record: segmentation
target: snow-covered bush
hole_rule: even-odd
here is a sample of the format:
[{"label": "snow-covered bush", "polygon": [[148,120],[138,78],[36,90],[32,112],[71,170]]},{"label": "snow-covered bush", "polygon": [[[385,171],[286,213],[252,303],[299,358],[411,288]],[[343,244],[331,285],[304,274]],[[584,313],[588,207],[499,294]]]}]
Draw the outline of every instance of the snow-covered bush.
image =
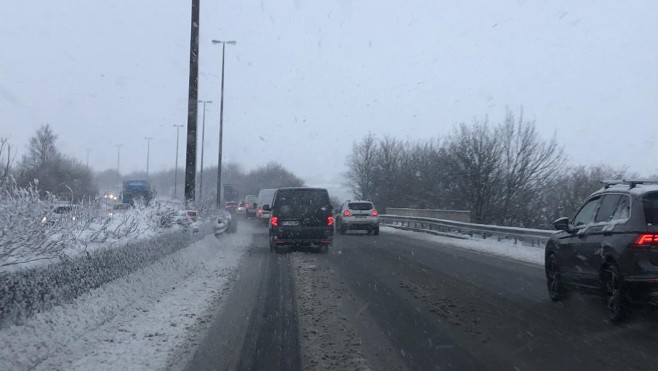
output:
[{"label": "snow-covered bush", "polygon": [[169,205],[154,202],[150,207],[140,206],[133,208],[113,210],[112,206],[91,202],[81,205],[67,205],[72,209],[60,214],[53,211],[58,207],[63,207],[52,195],[46,194],[45,198],[40,193],[35,183],[28,188],[20,188],[14,184],[0,191],[0,271],[12,266],[26,267],[38,261],[57,261],[57,259],[68,259],[81,253],[89,253],[99,248],[108,248],[141,238],[152,237],[168,228],[175,228],[179,225],[175,222],[176,210]]}]

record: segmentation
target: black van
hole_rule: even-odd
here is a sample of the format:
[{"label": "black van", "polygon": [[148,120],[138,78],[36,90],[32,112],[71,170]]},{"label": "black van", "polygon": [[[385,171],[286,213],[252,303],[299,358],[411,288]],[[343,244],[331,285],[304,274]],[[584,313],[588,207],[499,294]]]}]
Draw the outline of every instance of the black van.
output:
[{"label": "black van", "polygon": [[271,216],[269,222],[269,239],[270,251],[274,251],[277,246],[311,246],[319,248],[321,252],[327,252],[332,243],[334,235],[334,222],[333,211],[327,190],[320,188],[303,188],[281,188],[276,191],[271,209]]}]

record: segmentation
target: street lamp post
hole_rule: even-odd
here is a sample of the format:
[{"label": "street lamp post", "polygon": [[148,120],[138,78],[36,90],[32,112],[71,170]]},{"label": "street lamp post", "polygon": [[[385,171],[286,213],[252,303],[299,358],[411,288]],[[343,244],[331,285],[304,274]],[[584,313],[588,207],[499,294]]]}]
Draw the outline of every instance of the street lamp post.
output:
[{"label": "street lamp post", "polygon": [[120,151],[122,146],[123,148],[123,144],[119,144],[115,145],[117,148],[117,172],[119,179],[119,187],[121,184],[120,165]]},{"label": "street lamp post", "polygon": [[226,44],[235,45],[236,41],[232,40],[230,41],[212,40],[212,44],[222,44],[222,59],[221,82],[220,110],[219,146],[218,159],[217,189],[216,202],[217,209],[221,208],[222,184],[221,176],[222,168],[223,137],[223,118],[224,84],[225,56],[225,48]]},{"label": "street lamp post", "polygon": [[202,125],[201,151],[200,166],[199,192],[199,196],[198,199],[203,203],[203,184],[204,154],[205,132],[205,123],[206,109],[206,105],[213,102],[209,100],[206,101],[200,100],[198,102],[203,104]]},{"label": "street lamp post", "polygon": [[144,138],[147,142],[147,149],[146,168],[146,175],[147,181],[149,178],[149,172],[150,154],[150,141],[155,138],[151,137],[146,137]]},{"label": "street lamp post", "polygon": [[178,168],[179,148],[179,129],[185,125],[178,125],[174,124],[173,126],[176,127],[177,136],[176,137],[176,155],[175,164],[174,185],[174,199],[176,199],[177,195],[177,178]]}]

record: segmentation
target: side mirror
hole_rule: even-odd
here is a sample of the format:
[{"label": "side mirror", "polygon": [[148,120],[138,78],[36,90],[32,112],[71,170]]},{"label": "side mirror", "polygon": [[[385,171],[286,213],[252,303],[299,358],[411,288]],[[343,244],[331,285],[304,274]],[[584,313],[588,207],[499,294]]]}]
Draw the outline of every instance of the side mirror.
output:
[{"label": "side mirror", "polygon": [[265,211],[271,211],[271,208],[269,204],[265,204],[262,206],[262,210]]},{"label": "side mirror", "polygon": [[569,219],[566,217],[562,217],[558,219],[553,222],[555,229],[569,232],[570,230]]}]

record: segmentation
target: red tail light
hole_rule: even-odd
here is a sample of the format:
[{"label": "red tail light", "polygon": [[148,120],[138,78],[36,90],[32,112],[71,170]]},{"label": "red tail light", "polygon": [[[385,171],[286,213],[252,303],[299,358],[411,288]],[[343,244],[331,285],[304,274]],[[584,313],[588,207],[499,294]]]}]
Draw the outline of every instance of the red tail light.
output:
[{"label": "red tail light", "polygon": [[343,216],[345,217],[349,217],[351,214],[350,210],[346,210],[343,212]]},{"label": "red tail light", "polygon": [[334,224],[334,218],[333,216],[329,216],[327,219],[327,225],[329,226],[333,226]]},{"label": "red tail light", "polygon": [[271,225],[274,227],[278,227],[278,217],[274,216],[271,219]]},{"label": "red tail light", "polygon": [[249,208],[250,207],[249,203],[244,203],[243,206],[245,208]]},{"label": "red tail light", "polygon": [[378,216],[378,211],[375,209],[373,209],[371,215],[374,216]]},{"label": "red tail light", "polygon": [[638,237],[635,241],[634,245],[637,246],[647,246],[658,245],[658,234],[642,234],[638,236]]},{"label": "red tail light", "polygon": [[257,214],[260,215],[262,214],[262,209],[260,208],[257,209]]}]

